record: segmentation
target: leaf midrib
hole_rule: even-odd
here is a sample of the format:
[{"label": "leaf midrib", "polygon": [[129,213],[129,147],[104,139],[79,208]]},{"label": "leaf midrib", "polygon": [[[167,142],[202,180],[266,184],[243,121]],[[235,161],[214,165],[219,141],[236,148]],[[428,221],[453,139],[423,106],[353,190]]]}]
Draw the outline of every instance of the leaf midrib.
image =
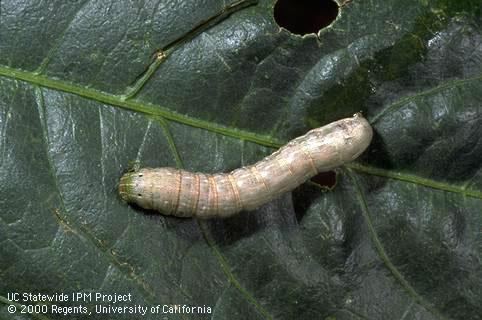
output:
[{"label": "leaf midrib", "polygon": [[[264,146],[275,148],[281,147],[284,143],[270,136],[257,134],[249,131],[227,127],[208,121],[195,118],[175,112],[159,105],[134,100],[126,99],[121,95],[116,95],[90,88],[85,87],[31,72],[12,68],[0,65],[0,76],[27,82],[31,84],[76,95],[105,104],[145,114],[155,120],[164,119],[195,127],[238,139],[252,142]],[[368,174],[402,181],[449,192],[461,194],[465,196],[482,199],[482,191],[470,189],[437,181],[419,176],[363,165],[356,163],[346,165],[351,169]],[[481,75],[472,78],[449,82],[428,90],[430,92],[446,89],[451,86],[457,86],[470,81],[478,81],[482,80]],[[414,96],[406,97],[402,99],[405,103],[425,93],[421,92]],[[389,106],[384,110],[392,109],[400,105],[400,101],[396,101]],[[380,117],[375,115],[374,120]]]},{"label": "leaf midrib", "polygon": [[7,77],[16,80],[24,81],[34,85],[38,85],[43,87],[77,95],[98,102],[145,114],[151,117],[157,118],[161,117],[165,119],[194,127],[203,129],[242,140],[250,141],[268,147],[277,148],[284,143],[272,137],[243,130],[230,128],[208,121],[195,118],[175,112],[159,105],[133,100],[125,99],[120,95],[116,95],[90,88],[47,77],[36,73],[11,68],[4,66],[0,66],[0,76]]}]

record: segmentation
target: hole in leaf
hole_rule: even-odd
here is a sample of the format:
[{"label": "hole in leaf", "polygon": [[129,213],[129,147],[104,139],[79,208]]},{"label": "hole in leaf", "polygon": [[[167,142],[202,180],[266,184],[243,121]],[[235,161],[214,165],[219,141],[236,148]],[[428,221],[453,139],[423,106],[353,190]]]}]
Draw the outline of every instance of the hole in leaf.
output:
[{"label": "hole in leaf", "polygon": [[310,33],[316,33],[321,29],[327,26],[334,21],[338,14],[338,10],[339,8],[336,2],[332,0],[278,0],[274,7],[274,18],[278,25],[295,34],[304,35]]},{"label": "hole in leaf", "polygon": [[335,186],[336,182],[336,172],[334,171],[330,171],[326,172],[323,172],[319,173],[311,179],[311,181],[321,186],[326,188],[331,189]]}]

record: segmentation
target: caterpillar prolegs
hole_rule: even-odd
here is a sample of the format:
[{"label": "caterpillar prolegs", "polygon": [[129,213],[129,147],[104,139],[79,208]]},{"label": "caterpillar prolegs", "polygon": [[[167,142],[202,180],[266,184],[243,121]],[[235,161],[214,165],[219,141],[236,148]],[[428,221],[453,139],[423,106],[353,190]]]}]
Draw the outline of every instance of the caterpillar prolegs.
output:
[{"label": "caterpillar prolegs", "polygon": [[135,203],[143,208],[157,210],[163,214],[181,217],[196,217],[200,218],[227,217],[244,210],[252,210],[291,190],[320,172],[327,171],[351,161],[358,157],[369,146],[373,134],[371,126],[361,114],[356,114],[352,117],[340,120],[310,131],[304,135],[294,139],[269,156],[253,165],[236,169],[229,173],[209,174],[195,173],[168,167],[151,169],[145,168],[135,172],[126,173],[120,180],[119,191],[121,198],[130,203]]}]

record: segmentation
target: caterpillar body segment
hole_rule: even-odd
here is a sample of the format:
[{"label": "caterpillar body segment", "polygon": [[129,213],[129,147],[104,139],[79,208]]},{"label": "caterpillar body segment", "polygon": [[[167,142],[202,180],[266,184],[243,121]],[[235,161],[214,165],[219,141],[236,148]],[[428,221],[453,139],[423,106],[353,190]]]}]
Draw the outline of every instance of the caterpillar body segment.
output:
[{"label": "caterpillar body segment", "polygon": [[135,203],[143,208],[157,210],[163,214],[181,217],[196,217],[200,218],[227,217],[244,210],[252,210],[293,189],[320,172],[327,171],[356,159],[370,144],[373,134],[371,126],[359,113],[350,118],[346,118],[312,130],[304,135],[293,140],[269,156],[250,166],[238,168],[229,173],[209,174],[191,172],[168,167],[160,168],[145,168],[135,172],[126,173],[120,180],[119,191],[121,198],[130,203]]}]

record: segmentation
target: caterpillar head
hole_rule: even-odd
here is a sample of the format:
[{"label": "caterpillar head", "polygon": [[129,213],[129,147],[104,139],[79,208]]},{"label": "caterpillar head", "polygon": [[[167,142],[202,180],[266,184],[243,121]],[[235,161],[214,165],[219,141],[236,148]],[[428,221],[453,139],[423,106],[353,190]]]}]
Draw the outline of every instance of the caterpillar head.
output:
[{"label": "caterpillar head", "polygon": [[[125,201],[129,203],[134,203],[145,209],[153,209],[162,211],[168,215],[174,208],[172,199],[177,199],[180,191],[178,186],[179,176],[178,170],[173,168],[164,167],[154,169],[144,168],[134,172],[127,172],[121,177],[118,190],[120,197]],[[163,192],[159,195],[158,193],[159,189]]]},{"label": "caterpillar head", "polygon": [[118,188],[119,196],[120,194],[121,199],[127,202],[131,202],[131,196],[133,192],[135,185],[134,177],[139,174],[136,172],[127,172],[121,177]]},{"label": "caterpillar head", "polygon": [[138,203],[141,201],[145,201],[145,195],[149,193],[150,181],[151,174],[149,169],[145,168],[137,171],[129,172],[126,173],[121,177],[118,189],[119,194],[122,199],[123,200],[129,203]]}]

